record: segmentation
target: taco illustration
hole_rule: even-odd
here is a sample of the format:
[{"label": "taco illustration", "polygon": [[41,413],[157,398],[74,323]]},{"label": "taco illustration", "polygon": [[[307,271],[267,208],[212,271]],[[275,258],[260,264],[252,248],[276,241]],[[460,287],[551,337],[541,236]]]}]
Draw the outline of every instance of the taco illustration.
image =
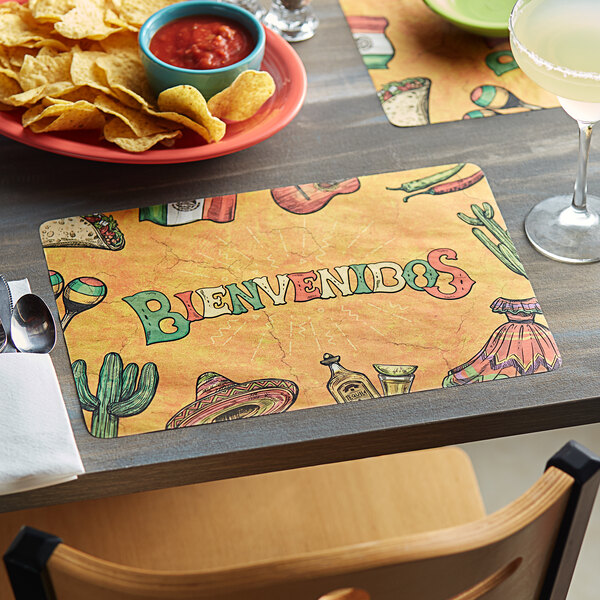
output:
[{"label": "taco illustration", "polygon": [[396,126],[416,126],[429,124],[429,96],[431,80],[421,77],[412,77],[399,81],[393,81],[383,85],[377,93],[385,113],[391,123]]},{"label": "taco illustration", "polygon": [[124,248],[125,239],[114,218],[110,215],[98,213],[81,217],[72,217],[49,221],[42,224],[40,228],[40,235],[43,246],[47,248],[52,247],[73,247],[96,248],[116,251]]},{"label": "taco illustration", "polygon": [[238,383],[231,380],[215,372],[205,372],[198,378],[196,388],[196,400],[178,411],[166,424],[166,429],[172,429],[216,422],[220,422],[286,411],[296,400],[298,393],[298,386],[292,381],[274,378],[264,378]]}]

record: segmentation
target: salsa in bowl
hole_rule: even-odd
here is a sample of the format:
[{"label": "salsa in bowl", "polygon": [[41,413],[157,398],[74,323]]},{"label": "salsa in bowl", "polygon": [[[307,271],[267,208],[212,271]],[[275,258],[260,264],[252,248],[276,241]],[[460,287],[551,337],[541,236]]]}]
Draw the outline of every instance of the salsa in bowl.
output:
[{"label": "salsa in bowl", "polygon": [[154,14],[142,25],[139,34],[140,57],[150,85],[156,96],[166,89],[181,85],[190,85],[198,89],[207,100],[230,85],[245,70],[260,70],[265,48],[265,34],[262,24],[249,12],[235,5],[207,0],[190,0],[165,7]]}]

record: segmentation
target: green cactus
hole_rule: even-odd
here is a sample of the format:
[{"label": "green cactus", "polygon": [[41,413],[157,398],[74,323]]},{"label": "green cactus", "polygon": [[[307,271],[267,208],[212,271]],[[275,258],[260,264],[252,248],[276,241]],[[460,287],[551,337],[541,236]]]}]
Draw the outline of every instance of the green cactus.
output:
[{"label": "green cactus", "polygon": [[158,370],[154,363],[149,362],[142,367],[138,385],[136,390],[136,382],[138,378],[139,368],[137,364],[131,363],[124,368],[121,356],[117,353],[111,352],[106,355],[99,375],[96,397],[90,392],[87,376],[87,366],[85,361],[80,359],[75,361],[72,366],[76,386],[81,406],[85,410],[92,412],[91,434],[100,438],[117,438],[119,418],[137,415],[146,409],[154,397],[158,383]]},{"label": "green cactus", "polygon": [[[475,217],[470,217],[463,213],[457,213],[457,217],[466,223],[473,226],[472,232],[477,239],[491,252],[512,271],[526,278],[526,274],[519,257],[515,246],[507,231],[503,229],[495,220],[493,207],[488,202],[483,202],[482,208],[475,204],[471,205],[471,209]],[[497,243],[488,238],[484,230],[478,229],[478,227],[483,227],[496,238]]]}]

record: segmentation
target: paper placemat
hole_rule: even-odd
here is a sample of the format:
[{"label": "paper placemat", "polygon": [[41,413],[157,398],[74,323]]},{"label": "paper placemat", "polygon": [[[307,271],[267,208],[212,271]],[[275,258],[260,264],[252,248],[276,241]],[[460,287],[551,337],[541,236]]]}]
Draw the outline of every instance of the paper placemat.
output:
[{"label": "paper placemat", "polygon": [[428,8],[422,0],[340,0],[341,6],[389,121],[396,126],[416,126],[435,123],[502,115],[559,106],[556,96],[540,88],[519,69],[513,57],[508,39],[486,38],[468,33],[447,22]]},{"label": "paper placemat", "polygon": [[559,353],[482,170],[474,164],[448,165],[202,199],[182,199],[171,204],[46,222],[40,230],[84,415],[93,436],[114,437],[355,401],[373,401],[382,396],[533,374],[560,367]]}]

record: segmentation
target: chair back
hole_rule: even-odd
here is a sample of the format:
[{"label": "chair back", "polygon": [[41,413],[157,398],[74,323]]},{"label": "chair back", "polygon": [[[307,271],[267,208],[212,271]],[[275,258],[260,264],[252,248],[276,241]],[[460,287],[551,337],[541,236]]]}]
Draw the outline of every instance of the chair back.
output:
[{"label": "chair back", "polygon": [[383,600],[391,599],[416,600],[507,600],[564,600],[568,589],[600,479],[600,459],[575,442],[570,442],[549,461],[545,473],[525,494],[501,510],[473,522],[441,530],[364,543],[229,568],[190,572],[160,572],[128,567],[96,558],[62,543],[59,539],[27,528],[23,529],[4,557],[17,600],[129,600],[147,598],[166,600]]}]

